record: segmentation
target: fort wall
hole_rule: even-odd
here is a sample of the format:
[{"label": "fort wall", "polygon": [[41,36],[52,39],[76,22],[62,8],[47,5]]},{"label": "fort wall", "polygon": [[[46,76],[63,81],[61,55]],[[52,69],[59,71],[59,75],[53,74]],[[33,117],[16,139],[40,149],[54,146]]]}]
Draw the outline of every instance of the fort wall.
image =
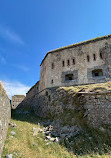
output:
[{"label": "fort wall", "polygon": [[72,87],[68,90],[67,90],[63,87],[64,88],[51,89],[47,89],[45,93],[39,96],[33,100],[35,103],[34,112],[35,110],[36,115],[46,118],[61,118],[61,114],[62,116],[65,110],[65,114],[67,118],[68,116],[71,110],[71,114],[73,114],[72,118],[76,116],[80,116],[80,114],[82,119],[86,118],[88,123],[94,126],[95,127],[100,127],[106,125],[111,125],[111,93],[110,91],[102,92],[102,91],[98,93],[94,92],[78,92],[76,93],[74,92]]},{"label": "fort wall", "polygon": [[[34,111],[38,116],[46,118],[47,117],[52,118],[61,117],[65,113],[68,119],[69,112],[70,110],[72,114],[72,118],[80,115],[84,119],[85,117],[87,121],[94,126],[110,125],[111,119],[111,89],[107,91],[111,85],[111,78],[111,35],[106,36],[92,40],[68,46],[51,51],[47,53],[41,64],[40,79],[39,84],[35,84],[29,91],[26,96],[23,103],[24,103],[25,107],[27,102],[28,107]],[[89,87],[94,83],[104,83],[104,88],[99,93],[94,91],[84,91],[84,86]],[[79,91],[73,91],[74,88],[78,89],[81,84],[83,86]],[[36,92],[36,85],[39,88]],[[92,85],[95,87],[100,85]],[[68,87],[71,90],[67,90]]]},{"label": "fort wall", "polygon": [[24,100],[25,96],[23,95],[15,95],[13,96],[12,97],[11,103],[12,109],[14,109]]},{"label": "fort wall", "polygon": [[111,38],[109,35],[108,38],[104,38],[99,40],[93,40],[88,43],[76,44],[73,46],[68,46],[64,48],[60,48],[50,52],[46,54],[46,56],[42,62],[41,65],[40,77],[39,92],[47,88],[56,87],[67,86],[84,84],[97,83],[106,82],[110,80],[111,80],[110,76],[111,70],[110,62],[111,56]]},{"label": "fort wall", "polygon": [[11,108],[10,101],[5,91],[1,82],[0,83],[0,154],[1,156],[4,144],[5,139],[7,134],[8,126],[10,120],[11,114]]},{"label": "fort wall", "polygon": [[34,104],[34,98],[37,98],[38,96],[38,95],[39,81],[35,83],[29,90],[26,94],[26,96],[22,102],[18,105],[17,109],[20,109],[22,106],[22,109],[27,110],[31,110],[35,108],[33,107],[37,104]]}]

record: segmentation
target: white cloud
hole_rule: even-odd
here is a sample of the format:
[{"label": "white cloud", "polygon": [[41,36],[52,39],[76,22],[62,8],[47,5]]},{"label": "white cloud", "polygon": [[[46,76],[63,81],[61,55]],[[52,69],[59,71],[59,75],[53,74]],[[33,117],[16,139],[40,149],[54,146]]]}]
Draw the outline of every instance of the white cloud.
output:
[{"label": "white cloud", "polygon": [[6,61],[4,57],[0,54],[0,63],[4,65],[6,64]]},{"label": "white cloud", "polygon": [[26,93],[30,88],[30,87],[23,84],[17,81],[6,81],[2,80],[2,82],[6,91],[6,92],[10,99],[11,99],[11,96],[16,95],[25,95]]},{"label": "white cloud", "polygon": [[1,37],[12,42],[17,43],[23,45],[25,44],[23,40],[22,40],[20,36],[13,31],[7,28],[0,25],[0,33]]}]

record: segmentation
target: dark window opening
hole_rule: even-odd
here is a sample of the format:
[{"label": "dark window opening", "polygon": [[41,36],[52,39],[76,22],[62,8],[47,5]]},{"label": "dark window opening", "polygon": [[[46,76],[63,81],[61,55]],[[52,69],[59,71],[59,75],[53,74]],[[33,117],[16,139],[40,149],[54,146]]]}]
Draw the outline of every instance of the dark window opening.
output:
[{"label": "dark window opening", "polygon": [[75,65],[75,59],[73,57],[73,65]]},{"label": "dark window opening", "polygon": [[62,66],[64,67],[65,66],[65,62],[63,60],[62,62]]},{"label": "dark window opening", "polygon": [[52,85],[53,83],[53,78],[51,81]]},{"label": "dark window opening", "polygon": [[65,79],[66,81],[71,80],[73,80],[73,74],[67,74],[66,76],[65,74]]},{"label": "dark window opening", "polygon": [[103,59],[103,55],[104,54],[100,53],[100,58]]},{"label": "dark window opening", "polygon": [[54,69],[54,63],[52,63],[52,69]]},{"label": "dark window opening", "polygon": [[89,63],[90,60],[89,55],[87,55],[87,60]]},{"label": "dark window opening", "polygon": [[96,61],[96,56],[97,55],[93,54],[93,60]]},{"label": "dark window opening", "polygon": [[92,73],[92,77],[99,77],[103,76],[103,72],[102,69],[95,69],[97,70],[93,70]]},{"label": "dark window opening", "polygon": [[67,60],[67,65],[70,66],[70,60]]}]

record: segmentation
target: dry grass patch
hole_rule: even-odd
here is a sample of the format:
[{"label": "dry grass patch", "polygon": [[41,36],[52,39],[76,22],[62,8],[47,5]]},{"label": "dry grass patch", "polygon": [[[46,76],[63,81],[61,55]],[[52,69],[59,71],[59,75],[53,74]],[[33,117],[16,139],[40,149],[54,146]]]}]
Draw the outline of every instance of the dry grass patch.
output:
[{"label": "dry grass patch", "polygon": [[[76,157],[72,154],[66,151],[65,148],[60,145],[56,143],[52,143],[48,145],[46,145],[46,143],[44,140],[44,136],[41,134],[40,134],[37,136],[33,136],[32,128],[35,127],[37,127],[37,124],[32,123],[23,121],[13,120],[14,119],[10,120],[15,123],[16,123],[17,127],[16,128],[10,127],[9,128],[7,138],[5,144],[3,153],[2,158],[5,158],[5,155],[9,154],[13,154],[13,158],[60,158],[74,158]],[[10,132],[12,131],[16,132],[16,134],[15,136],[11,136]]]},{"label": "dry grass patch", "polygon": [[70,91],[71,90],[76,93],[79,92],[100,92],[111,91],[111,82],[108,82],[104,83],[93,84],[85,85],[78,86],[64,87],[60,87],[60,89],[65,89],[63,90]]},{"label": "dry grass patch", "polygon": [[[110,158],[111,156],[111,144],[110,137],[105,133],[101,134],[101,132],[97,130],[92,129],[85,126],[84,131],[79,135],[71,140],[69,140],[73,142],[71,146],[64,141],[60,144],[56,143],[51,143],[48,145],[45,144],[48,143],[43,140],[45,140],[45,136],[41,133],[40,132],[37,136],[33,136],[33,133],[32,128],[34,127],[38,127],[38,122],[43,122],[44,120],[39,119],[33,115],[31,115],[13,114],[13,119],[10,120],[15,123],[17,126],[16,128],[10,127],[9,128],[8,133],[3,152],[2,157],[3,158],[5,158],[5,155],[9,154],[13,154],[13,158]],[[16,136],[11,136],[10,132],[12,131],[16,132]],[[92,137],[92,139],[91,140],[88,138]],[[67,151],[67,149],[68,145],[69,147]]]}]

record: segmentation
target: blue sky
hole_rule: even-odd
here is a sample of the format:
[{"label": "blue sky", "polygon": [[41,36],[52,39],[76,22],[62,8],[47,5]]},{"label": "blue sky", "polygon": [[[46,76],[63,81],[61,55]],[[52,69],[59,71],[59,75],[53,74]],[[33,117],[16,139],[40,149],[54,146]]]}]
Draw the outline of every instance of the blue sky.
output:
[{"label": "blue sky", "polygon": [[16,94],[25,94],[32,85],[39,80],[40,68],[40,64],[45,55],[47,51],[78,42],[90,39],[95,37],[100,36],[111,34],[111,10],[110,8],[111,4],[111,0],[0,0],[0,80],[2,81],[9,96]]}]

